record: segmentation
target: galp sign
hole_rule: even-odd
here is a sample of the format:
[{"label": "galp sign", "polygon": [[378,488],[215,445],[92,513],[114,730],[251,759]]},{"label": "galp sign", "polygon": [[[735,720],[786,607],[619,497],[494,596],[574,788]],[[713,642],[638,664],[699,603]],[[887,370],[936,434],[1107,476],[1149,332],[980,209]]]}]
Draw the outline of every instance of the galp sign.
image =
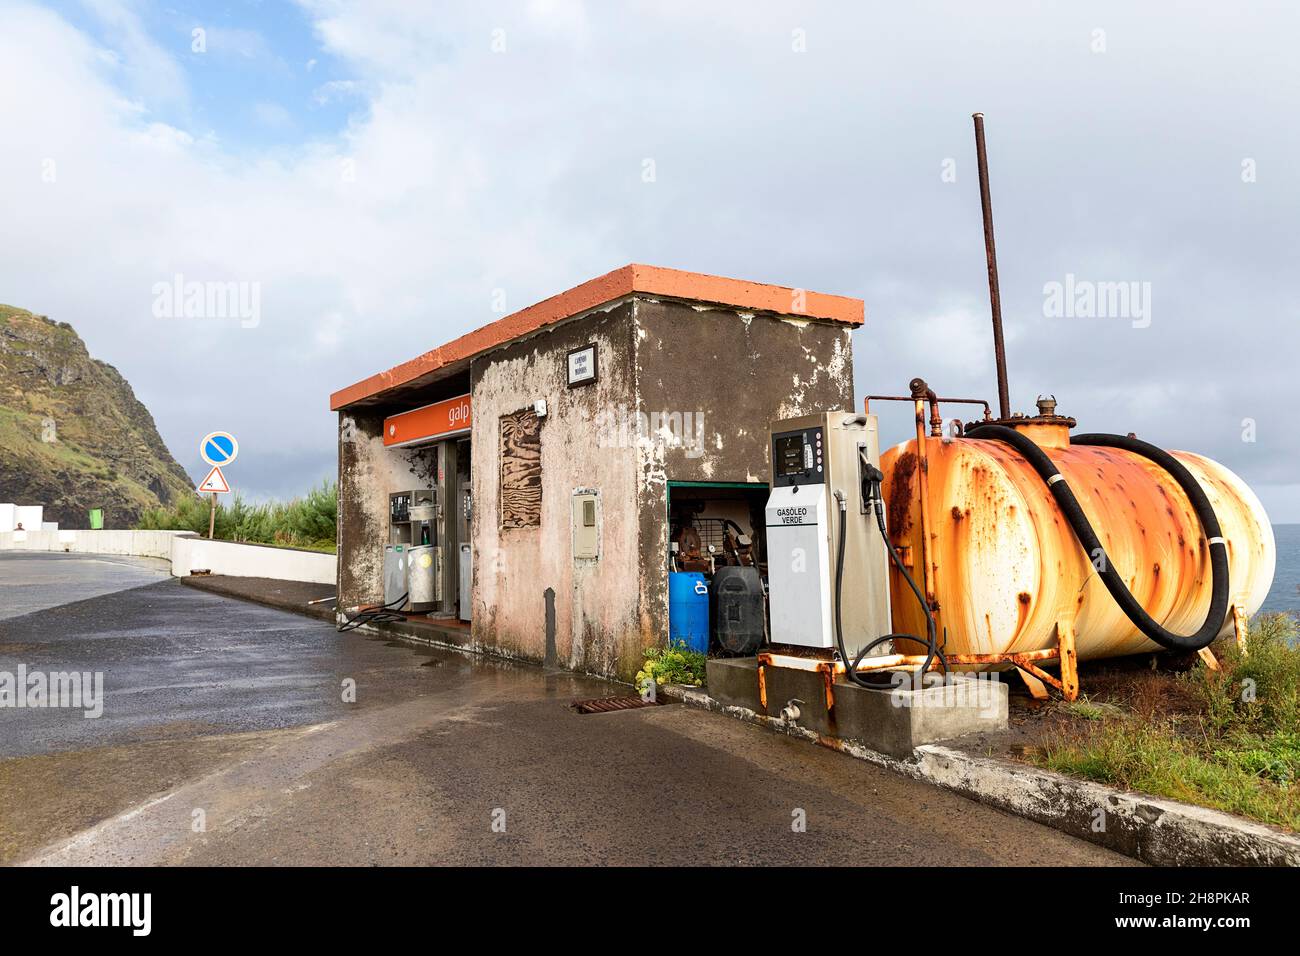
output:
[{"label": "galp sign", "polygon": [[397,414],[385,419],[383,437],[385,446],[402,446],[469,433],[472,423],[471,400],[467,394]]}]

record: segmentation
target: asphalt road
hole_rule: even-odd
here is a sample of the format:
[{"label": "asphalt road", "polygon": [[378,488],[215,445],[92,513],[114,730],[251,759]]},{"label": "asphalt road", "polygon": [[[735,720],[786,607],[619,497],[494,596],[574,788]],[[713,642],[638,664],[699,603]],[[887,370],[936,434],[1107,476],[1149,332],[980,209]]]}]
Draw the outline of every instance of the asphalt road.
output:
[{"label": "asphalt road", "polygon": [[[336,632],[326,623],[200,591],[167,580],[0,621],[0,669],[99,671],[104,675],[104,715],[89,719],[69,709],[0,709],[0,862],[99,864],[893,864],[921,866],[1019,864],[1112,865],[1131,862],[1116,854],[836,753],[713,714],[674,705],[608,714],[578,715],[568,706],[573,699],[628,693],[624,686],[567,673]],[[0,564],[0,607],[14,587]],[[355,682],[355,703],[343,699],[348,680]]]},{"label": "asphalt road", "polygon": [[0,620],[132,587],[164,580],[170,576],[166,563],[154,560],[107,556],[28,552],[0,552]]}]

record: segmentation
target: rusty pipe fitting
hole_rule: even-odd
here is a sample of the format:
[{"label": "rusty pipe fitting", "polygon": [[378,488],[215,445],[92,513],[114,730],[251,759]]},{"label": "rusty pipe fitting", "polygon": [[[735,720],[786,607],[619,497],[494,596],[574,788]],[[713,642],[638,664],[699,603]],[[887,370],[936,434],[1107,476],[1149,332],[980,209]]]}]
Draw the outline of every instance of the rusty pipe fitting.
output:
[{"label": "rusty pipe fitting", "polygon": [[913,400],[919,401],[923,400],[928,402],[930,412],[929,417],[930,437],[942,437],[942,418],[938,406],[939,399],[936,392],[922,379],[918,377],[911,380],[909,386]]}]

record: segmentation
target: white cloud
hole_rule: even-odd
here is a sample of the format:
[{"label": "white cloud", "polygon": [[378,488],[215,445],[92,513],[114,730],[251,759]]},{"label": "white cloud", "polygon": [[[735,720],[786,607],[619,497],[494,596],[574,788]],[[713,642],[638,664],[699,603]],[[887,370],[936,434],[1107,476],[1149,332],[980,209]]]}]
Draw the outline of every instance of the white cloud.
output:
[{"label": "white cloud", "polygon": [[[1281,116],[1297,102],[1284,9],[1226,36],[1207,21],[1118,6],[1024,18],[944,4],[942,16],[840,5],[520,2],[492,6],[301,0],[323,52],[342,66],[319,93],[352,96],[359,107],[342,133],[256,154],[231,152],[214,133],[181,120],[159,123],[159,108],[192,95],[173,54],[146,35],[131,5],[96,0],[109,49],[36,6],[8,4],[0,37],[0,109],[7,139],[0,160],[5,228],[0,234],[0,299],[67,319],[137,387],[182,463],[198,467],[190,447],[206,429],[235,429],[245,450],[233,473],[265,491],[292,492],[330,470],[335,453],[327,393],[489,321],[496,287],[518,308],[628,261],[644,261],[865,297],[869,326],[855,337],[858,392],[896,392],[920,374],[944,394],[993,392],[984,264],[968,114],[987,111],[1013,391],[1019,409],[1046,391],[1093,430],[1129,431],[1217,456],[1249,479],[1293,486],[1300,441],[1287,418],[1299,338],[1288,276],[1298,248],[1292,224],[1300,185],[1283,174],[1298,158]],[[1041,286],[1065,274],[1154,281],[1156,309],[1151,329],[1043,319]],[[150,286],[179,272],[195,280],[260,282],[262,323],[160,321],[150,316]],[[1098,59],[1086,41],[1103,12],[1114,51]],[[1243,155],[1259,159],[1260,181],[1247,187],[1237,177]],[[279,123],[287,117],[252,99],[239,112]],[[1259,443],[1242,446],[1239,421],[1259,418]],[[247,35],[238,55],[274,56]],[[957,183],[941,182],[940,164],[956,158]],[[655,160],[658,182],[641,182],[643,159]],[[793,29],[806,30],[808,53],[792,50]],[[493,29],[506,30],[506,53],[492,52]],[[41,181],[45,160],[55,160],[56,182]]]},{"label": "white cloud", "polygon": [[189,89],[182,70],[172,52],[159,45],[146,31],[136,10],[136,5],[128,0],[83,0],[83,4],[100,22],[114,51],[107,59],[121,69],[123,85],[135,95],[158,105],[185,106],[189,100]]},{"label": "white cloud", "polygon": [[313,92],[313,100],[318,105],[323,105],[357,95],[361,92],[360,84],[351,80],[334,80],[320,85]]}]

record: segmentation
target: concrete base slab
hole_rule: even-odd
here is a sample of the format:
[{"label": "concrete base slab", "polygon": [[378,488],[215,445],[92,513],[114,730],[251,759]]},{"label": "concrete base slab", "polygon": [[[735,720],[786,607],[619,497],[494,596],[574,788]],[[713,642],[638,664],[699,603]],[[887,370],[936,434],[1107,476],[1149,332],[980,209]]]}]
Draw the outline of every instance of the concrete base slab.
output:
[{"label": "concrete base slab", "polygon": [[857,742],[868,748],[895,757],[910,757],[917,746],[973,733],[1007,729],[1008,723],[1008,687],[987,674],[931,675],[936,683],[916,691],[883,683],[880,690],[867,689],[839,678],[827,689],[823,673],[776,667],[765,667],[766,705],[761,702],[757,658],[711,659],[707,665],[709,695],[725,706],[740,707],[771,718],[780,718],[793,701],[799,713],[792,722],[819,735]]}]

